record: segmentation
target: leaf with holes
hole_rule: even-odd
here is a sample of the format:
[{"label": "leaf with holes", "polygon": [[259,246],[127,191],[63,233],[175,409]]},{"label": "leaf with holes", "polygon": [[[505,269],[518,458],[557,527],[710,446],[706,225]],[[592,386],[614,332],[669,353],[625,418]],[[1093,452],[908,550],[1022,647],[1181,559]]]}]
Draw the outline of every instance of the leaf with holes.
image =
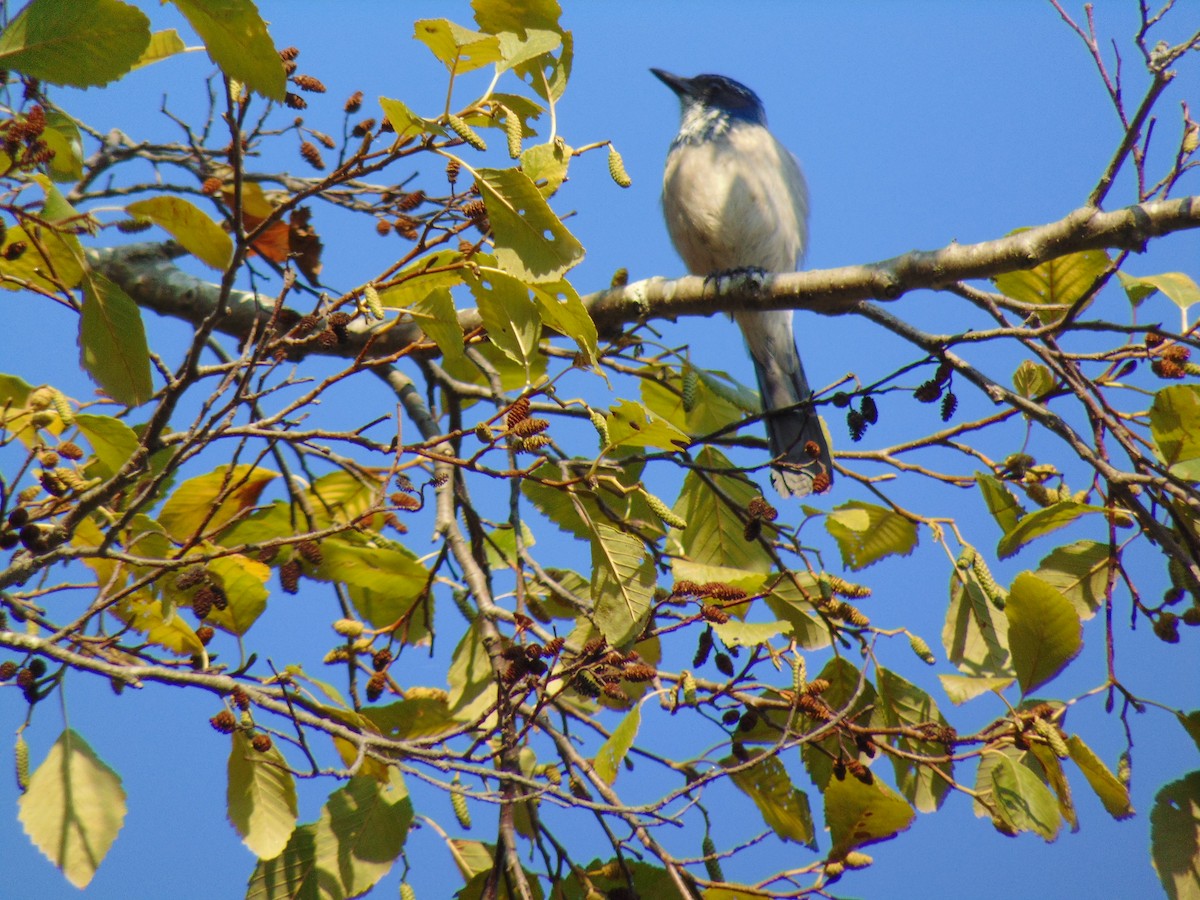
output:
[{"label": "leaf with holes", "polygon": [[830,858],[836,859],[857,848],[890,839],[910,827],[916,815],[909,803],[876,778],[872,784],[866,784],[849,775],[842,780],[833,779],[825,793],[825,818],[833,840]]},{"label": "leaf with holes", "polygon": [[549,206],[528,176],[514,169],[483,169],[475,171],[495,240],[495,256],[500,267],[515,277],[526,282],[556,282],[583,258],[584,249]]}]

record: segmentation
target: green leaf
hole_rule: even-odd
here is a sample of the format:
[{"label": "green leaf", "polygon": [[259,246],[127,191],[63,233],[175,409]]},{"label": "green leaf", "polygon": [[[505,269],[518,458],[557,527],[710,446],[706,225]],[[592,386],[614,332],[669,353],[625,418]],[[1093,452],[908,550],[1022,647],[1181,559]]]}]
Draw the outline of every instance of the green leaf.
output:
[{"label": "green leaf", "polygon": [[[29,221],[27,227],[9,226],[0,253],[0,272],[21,281],[0,281],[0,287],[14,291],[24,289],[21,280],[52,293],[77,287],[83,278],[84,268],[82,264],[83,250],[78,238],[72,234],[61,233]],[[16,259],[8,260],[4,254],[17,243],[26,244],[27,250]]]},{"label": "green leaf", "polygon": [[126,814],[126,797],[119,776],[101,760],[83,738],[71,728],[60,733],[45,759],[31,775],[28,787],[18,798],[19,818],[32,843],[61,871],[72,885],[82,890],[90,883],[121,828]]},{"label": "green leaf", "polygon": [[790,631],[789,621],[761,622],[750,623],[732,619],[724,624],[714,624],[713,628],[717,635],[726,646],[740,646],[753,647],[761,645],[780,635]]},{"label": "green leaf", "polygon": [[270,100],[283,102],[286,92],[286,76],[281,59],[267,31],[266,25],[251,0],[172,0],[203,40],[210,57],[228,77],[243,83],[251,90]]},{"label": "green leaf", "polygon": [[[663,366],[644,369],[641,381],[641,399],[647,408],[690,435],[707,435],[742,422],[749,411],[727,397],[725,391],[714,390],[714,385],[725,387],[716,373],[706,372],[687,364],[684,372]],[[685,376],[691,381],[695,399],[688,410],[684,408],[683,385]]]},{"label": "green leaf", "polygon": [[620,400],[605,417],[608,424],[610,446],[652,447],[669,451],[674,451],[685,448],[691,444],[691,438],[664,419],[649,411],[638,402],[630,400]]},{"label": "green leaf", "polygon": [[[1062,766],[1062,762],[1047,744],[1035,742],[1030,744],[1029,751],[1030,766],[1053,791],[1057,800],[1058,811],[1073,833],[1079,829],[1078,817],[1074,805],[1071,789]],[[1040,766],[1040,774],[1034,765]]]},{"label": "green leaf", "polygon": [[641,540],[609,525],[596,523],[593,530],[592,543],[592,558],[593,572],[591,585],[595,624],[613,647],[620,647],[637,638],[644,626],[649,613],[656,580],[654,561]]},{"label": "green leaf", "polygon": [[918,533],[916,523],[885,507],[860,501],[850,501],[830,511],[826,519],[826,529],[837,541],[845,565],[856,572],[890,555],[908,556],[918,545]]},{"label": "green leaf", "polygon": [[1137,307],[1148,297],[1160,291],[1179,307],[1184,310],[1200,301],[1200,287],[1191,277],[1181,272],[1171,272],[1158,275],[1137,277],[1118,271],[1118,277],[1132,305]]},{"label": "green leaf", "polygon": [[129,204],[125,211],[134,218],[148,219],[161,227],[169,233],[189,252],[215,270],[224,271],[229,265],[233,251],[232,239],[220,226],[189,201],[175,196],[162,195]]},{"label": "green leaf", "polygon": [[1013,673],[1009,657],[1008,621],[987,597],[973,569],[956,568],[951,574],[950,587],[950,601],[942,634],[942,643],[950,661],[965,673],[974,676],[1007,678]]},{"label": "green leaf", "polygon": [[315,579],[344,584],[373,591],[384,592],[397,601],[410,601],[424,592],[429,582],[429,571],[406,546],[380,537],[367,538],[349,532],[325,539],[321,543],[322,561],[312,574]]},{"label": "green leaf", "polygon": [[1090,619],[1103,603],[1108,579],[1110,554],[1107,545],[1098,542],[1083,540],[1056,549],[1042,559],[1035,574],[1041,579],[1059,590],[1073,605],[1082,620]]},{"label": "green leaf", "polygon": [[543,197],[549,198],[557,191],[566,178],[571,158],[570,148],[560,141],[552,141],[546,143],[533,145],[523,150],[520,158],[522,171],[537,185]]},{"label": "green leaf", "polygon": [[149,20],[140,10],[117,0],[33,0],[9,24],[0,37],[0,68],[17,71],[53,83],[79,87],[102,86],[119,78],[130,70],[145,49],[150,39]]},{"label": "green leaf", "polygon": [[425,44],[442,63],[452,72],[465,73],[501,60],[500,43],[496,36],[471,30],[445,19],[422,19],[414,23],[414,38]]},{"label": "green leaf", "polygon": [[1082,644],[1082,628],[1079,616],[1070,602],[1055,588],[1029,572],[1022,572],[1013,582],[1005,610],[1009,625],[1008,636],[1014,668],[1023,694],[1027,694],[1056,676],[1080,651]]},{"label": "green leaf", "polygon": [[490,658],[484,645],[476,623],[471,623],[453,653],[447,676],[450,690],[447,702],[452,714],[460,721],[472,721],[484,712],[496,700],[496,684]]},{"label": "green leaf", "polygon": [[790,636],[805,650],[818,650],[830,645],[832,638],[830,628],[824,621],[807,611],[813,609],[813,598],[820,597],[821,592],[814,578],[806,573],[796,575],[799,581],[811,583],[805,585],[808,597],[797,587],[790,576],[777,580],[763,599],[773,615],[785,620],[790,626]]},{"label": "green leaf", "polygon": [[1057,799],[1030,768],[1015,761],[1004,755],[996,754],[995,762],[991,770],[991,790],[997,813],[1003,822],[1015,831],[1032,831],[1048,842],[1053,842],[1057,837],[1062,821]]},{"label": "green leaf", "polygon": [[1135,814],[1132,804],[1128,787],[1120,782],[1103,762],[1078,736],[1073,735],[1067,739],[1067,745],[1071,758],[1079,767],[1106,810],[1114,819],[1121,820],[1131,817]]},{"label": "green leaf", "polygon": [[1008,532],[1015,526],[1019,518],[1026,514],[1015,494],[1004,484],[991,474],[976,471],[975,478],[989,511],[1003,532]]},{"label": "green leaf", "polygon": [[[933,700],[925,691],[880,665],[877,669],[876,683],[879,699],[878,708],[886,725],[893,728],[914,727],[930,723],[945,727],[949,724]],[[897,755],[892,757],[897,786],[906,799],[920,812],[934,812],[941,806],[949,792],[953,777],[953,763],[941,762],[930,765],[918,764],[905,757]],[[947,750],[943,744],[930,741],[920,741],[900,734],[894,740],[894,745],[905,754],[927,756],[944,754]]]},{"label": "green leaf", "polygon": [[[396,142],[421,134],[432,134],[440,136],[446,136],[446,130],[434,120],[426,119],[418,115],[411,110],[403,102],[380,96],[379,101],[382,109],[387,119],[394,129]],[[384,295],[381,291],[381,301]]]},{"label": "green leaf", "polygon": [[1042,321],[1047,324],[1060,320],[1074,303],[1083,298],[1096,281],[1111,266],[1108,254],[1101,250],[1089,250],[1052,259],[1031,269],[1001,274],[993,279],[998,290],[1012,299],[1046,308],[1042,315]]},{"label": "green leaf", "polygon": [[737,514],[760,495],[759,489],[740,474],[719,474],[734,467],[719,451],[705,446],[696,457],[697,467],[707,475],[703,478],[695,471],[688,471],[674,511],[690,524],[685,530],[672,532],[670,552],[689,560],[712,566],[722,566],[748,573],[765,574],[773,569],[773,561],[758,542],[747,542],[744,537],[744,523]]},{"label": "green leaf", "polygon": [[510,32],[501,32],[498,36],[501,61],[497,68],[501,72],[518,66],[557,49],[562,45],[563,39],[560,31],[528,28],[523,30],[523,36]]},{"label": "green leaf", "polygon": [[46,112],[46,125],[41,138],[54,153],[54,157],[46,164],[49,175],[56,182],[76,182],[82,177],[83,149],[82,139],[78,127],[73,119],[58,109],[52,109]]},{"label": "green leaf", "polygon": [[1156,445],[1159,457],[1170,467],[1170,474],[1191,481],[1200,481],[1200,387],[1193,385],[1174,385],[1157,391],[1149,412],[1151,434]]},{"label": "green leaf", "polygon": [[383,706],[369,707],[363,710],[364,715],[377,726],[381,734],[398,739],[415,739],[443,734],[459,725],[450,713],[447,693],[436,689],[407,687],[405,693],[405,699]]},{"label": "green leaf", "polygon": [[[829,682],[829,686],[821,695],[821,699],[840,715],[851,721],[857,721],[859,716],[865,716],[876,703],[877,695],[875,688],[862,672],[846,659],[834,656],[823,668],[817,677]],[[836,732],[818,741],[809,741],[802,745],[801,754],[805,766],[818,790],[826,791],[833,782],[833,761],[844,753],[840,737]]]},{"label": "green leaf", "polygon": [[94,473],[106,478],[111,477],[135,454],[139,445],[138,438],[131,428],[119,419],[109,416],[82,413],[75,416],[75,424],[87,439],[103,468],[103,472]]},{"label": "green leaf", "polygon": [[248,848],[261,859],[271,859],[283,852],[296,826],[298,814],[296,788],[285,759],[275,746],[263,753],[251,747],[248,735],[240,730],[234,732],[228,761],[227,806],[228,818]]},{"label": "green leaf", "polygon": [[597,775],[610,785],[615,782],[623,761],[633,744],[641,724],[641,704],[635,704],[596,752],[594,767]]},{"label": "green leaf", "polygon": [[909,803],[876,778],[869,786],[849,775],[842,780],[832,780],[825,794],[825,819],[831,833],[833,845],[829,855],[831,859],[838,859],[854,849],[889,839],[909,828],[917,815]]},{"label": "green leaf", "polygon": [[1197,900],[1200,896],[1200,771],[1195,771],[1178,780],[1165,785],[1157,794],[1150,816],[1152,862],[1169,900]]},{"label": "green leaf", "polygon": [[149,355],[143,322],[137,305],[119,286],[97,273],[89,271],[84,280],[83,302],[80,319],[79,342],[82,366],[89,375],[110,397],[126,406],[133,407],[146,402],[153,394]]},{"label": "green leaf", "polygon": [[138,592],[110,608],[117,618],[131,628],[145,635],[146,641],[161,646],[182,657],[190,657],[202,653],[204,647],[192,627],[170,606],[164,613],[164,603],[142,592]]},{"label": "green leaf", "polygon": [[316,479],[305,493],[308,501],[307,506],[311,511],[315,528],[324,528],[333,525],[348,525],[356,522],[374,505],[382,487],[381,482],[375,478],[341,469],[337,469]]},{"label": "green leaf", "polygon": [[1177,712],[1176,715],[1181,725],[1192,739],[1200,750],[1200,709],[1186,714],[1182,712]]},{"label": "green leaf", "polygon": [[1106,512],[1103,507],[1092,506],[1071,500],[1063,500],[1046,507],[1037,509],[1022,517],[1013,528],[1005,533],[998,544],[997,551],[999,559],[1007,559],[1014,555],[1025,545],[1038,538],[1049,534],[1070,524],[1085,514]]},{"label": "green leaf", "polygon": [[1015,679],[1008,677],[968,676],[943,674],[938,676],[944,690],[953,704],[960,705],[985,693],[1004,690]]},{"label": "green leaf", "polygon": [[270,576],[270,567],[260,561],[238,554],[234,554],[213,560],[206,567],[220,581],[227,598],[227,608],[223,610],[215,609],[208,615],[213,624],[234,635],[244,635],[265,610],[267,604],[268,592],[265,585]]},{"label": "green leaf", "polygon": [[148,45],[133,67],[135,69],[149,65],[183,52],[187,49],[183,40],[175,29],[166,29],[152,33]]},{"label": "green leaf", "polygon": [[[634,491],[623,494],[614,486],[601,482],[592,490],[577,484],[559,488],[543,485],[531,478],[522,482],[522,491],[535,507],[561,530],[583,540],[592,540],[592,522],[611,521],[610,515],[619,520],[637,519],[642,522],[641,527],[652,533],[661,526],[646,505],[640,492]],[[535,470],[534,477],[557,480],[567,478],[567,472],[556,463],[549,462]],[[643,467],[636,465],[626,465],[616,476],[619,484],[629,486],[636,485]]]},{"label": "green leaf", "polygon": [[[784,765],[777,755],[759,757],[750,767],[730,772],[729,777],[735,786],[752,799],[766,823],[782,840],[794,842],[815,850],[816,846],[815,832],[807,795],[793,785]],[[727,769],[734,769],[742,765],[735,757],[727,757],[720,762]]]},{"label": "green leaf", "polygon": [[524,283],[500,271],[487,270],[478,278],[468,278],[467,282],[477,303],[481,319],[491,342],[529,373],[534,359],[537,355],[542,325],[538,307],[530,298],[528,289]]},{"label": "green leaf", "polygon": [[482,169],[475,172],[492,228],[498,265],[507,272],[525,282],[556,282],[584,257],[584,249],[552,210],[528,176],[514,169]]},{"label": "green leaf", "polygon": [[[494,569],[501,568],[511,568],[518,561],[517,540],[517,533],[509,523],[503,523],[487,533],[484,547],[485,555],[489,566]],[[526,521],[522,520],[520,524],[520,533],[523,546],[528,548],[536,544],[536,540]]]},{"label": "green leaf", "polygon": [[255,504],[268,483],[278,477],[278,473],[248,464],[238,464],[189,479],[178,486],[167,499],[158,517],[159,524],[176,540],[183,541],[191,537],[202,525],[209,532],[215,532],[237,515]]},{"label": "green leaf", "polygon": [[1018,367],[1013,376],[1013,384],[1018,393],[1027,398],[1033,399],[1043,396],[1053,389],[1055,380],[1047,366],[1025,359]]},{"label": "green leaf", "polygon": [[458,320],[450,289],[442,287],[432,290],[422,299],[413,303],[409,308],[414,320],[429,338],[435,342],[447,362],[460,361],[464,360],[464,335]]},{"label": "green leaf", "polygon": [[599,353],[597,345],[598,335],[595,325],[582,300],[571,284],[565,280],[558,283],[539,283],[530,287],[544,323],[559,333],[574,340],[581,353],[590,361],[597,360]]},{"label": "green leaf", "polygon": [[389,782],[384,786],[370,776],[358,775],[330,795],[317,822],[296,828],[284,851],[279,856],[258,863],[248,885],[246,900],[281,900],[285,898],[347,898],[362,896],[385,876],[401,853],[413,818],[412,804],[400,772],[392,767]]}]

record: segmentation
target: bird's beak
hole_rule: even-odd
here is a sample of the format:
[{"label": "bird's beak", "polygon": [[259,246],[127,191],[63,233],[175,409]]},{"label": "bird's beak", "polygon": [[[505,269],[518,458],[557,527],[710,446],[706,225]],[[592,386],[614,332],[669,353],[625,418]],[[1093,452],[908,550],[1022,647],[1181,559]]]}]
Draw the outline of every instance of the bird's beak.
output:
[{"label": "bird's beak", "polygon": [[657,68],[650,68],[651,73],[665,84],[677,95],[682,98],[691,96],[691,79],[678,76]]}]

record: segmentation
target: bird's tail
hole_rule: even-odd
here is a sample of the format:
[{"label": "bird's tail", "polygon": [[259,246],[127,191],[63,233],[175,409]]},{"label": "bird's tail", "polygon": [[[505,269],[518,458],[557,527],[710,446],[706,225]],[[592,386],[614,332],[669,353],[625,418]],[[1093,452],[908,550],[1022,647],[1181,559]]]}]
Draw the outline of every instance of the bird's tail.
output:
[{"label": "bird's tail", "polygon": [[793,341],[793,360],[770,359],[765,365],[751,352],[762,398],[769,446],[772,457],[772,482],[783,496],[802,496],[827,490],[832,481],[832,461],[829,443],[815,408],[803,405],[813,397]]}]

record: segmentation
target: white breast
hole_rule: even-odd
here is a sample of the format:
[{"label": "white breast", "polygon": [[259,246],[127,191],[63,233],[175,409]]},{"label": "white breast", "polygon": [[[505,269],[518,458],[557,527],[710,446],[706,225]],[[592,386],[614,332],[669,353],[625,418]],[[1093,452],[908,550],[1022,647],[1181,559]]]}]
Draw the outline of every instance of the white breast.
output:
[{"label": "white breast", "polygon": [[707,275],[744,267],[753,267],[775,272],[795,271],[807,244],[808,195],[797,159],[760,126],[738,123],[712,140],[677,145],[669,155],[664,178],[663,201],[669,235],[691,273]]}]

